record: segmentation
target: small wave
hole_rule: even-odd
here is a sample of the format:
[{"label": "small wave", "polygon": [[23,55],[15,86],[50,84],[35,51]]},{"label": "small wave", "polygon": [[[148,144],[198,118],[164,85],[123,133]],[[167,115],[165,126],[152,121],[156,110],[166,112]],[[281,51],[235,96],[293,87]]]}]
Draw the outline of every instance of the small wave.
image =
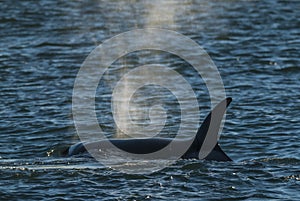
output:
[{"label": "small wave", "polygon": [[300,165],[300,159],[294,158],[263,158],[261,159],[253,160],[253,162],[260,162],[273,164],[280,165]]},{"label": "small wave", "polygon": [[105,167],[99,163],[91,160],[88,158],[57,158],[53,159],[43,158],[37,158],[35,159],[29,159],[25,160],[17,159],[7,159],[1,160],[0,165],[0,170],[19,170],[23,171],[42,170],[59,170],[68,169],[72,170],[79,169],[104,169]]},{"label": "small wave", "polygon": [[289,73],[297,73],[295,72],[299,73],[300,72],[300,68],[296,66],[292,66],[288,67],[277,68],[274,70],[278,72]]}]

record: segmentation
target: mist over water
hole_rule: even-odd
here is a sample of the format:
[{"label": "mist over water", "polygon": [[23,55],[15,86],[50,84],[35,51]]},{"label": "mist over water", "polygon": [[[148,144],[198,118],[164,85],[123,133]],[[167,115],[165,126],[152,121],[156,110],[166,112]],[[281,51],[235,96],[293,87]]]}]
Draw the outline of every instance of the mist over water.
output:
[{"label": "mist over water", "polygon": [[[152,200],[168,200],[176,198],[180,200],[270,200],[274,199],[299,200],[300,154],[299,114],[300,106],[300,23],[299,2],[273,1],[266,2],[256,1],[204,2],[182,1],[111,2],[93,1],[86,2],[76,1],[5,1],[0,3],[0,151],[0,176],[1,180],[0,195],[1,200]],[[170,29],[191,38],[205,49],[219,69],[227,95],[233,98],[220,139],[220,146],[235,162],[229,163],[188,160],[180,160],[169,167],[149,175],[132,175],[124,174],[103,166],[91,158],[82,156],[67,158],[61,156],[61,152],[70,145],[79,141],[72,117],[72,96],[74,81],[83,61],[93,49],[104,41],[118,34],[138,28],[146,27]],[[207,88],[191,66],[180,58],[165,52],[153,51],[142,51],[132,53],[114,62],[99,84],[96,94],[96,112],[99,123],[109,138],[117,136],[119,131],[114,123],[111,107],[111,93],[118,80],[125,74],[137,66],[148,64],[161,64],[172,69],[185,76],[186,80],[193,85],[200,107],[201,121],[209,111],[210,105]],[[159,103],[166,111],[166,125],[158,136],[172,138],[179,128],[180,120],[180,107],[173,94],[168,90],[154,86],[145,86],[134,95],[132,111],[139,119],[133,119],[137,124],[149,123],[149,110],[143,110]],[[146,94],[151,94],[152,99],[146,99]]]}]

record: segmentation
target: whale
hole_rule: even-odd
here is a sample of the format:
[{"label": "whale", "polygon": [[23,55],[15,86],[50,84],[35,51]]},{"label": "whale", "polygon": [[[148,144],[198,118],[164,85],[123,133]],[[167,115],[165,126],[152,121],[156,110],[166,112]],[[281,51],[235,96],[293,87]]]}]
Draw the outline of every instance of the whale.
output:
[{"label": "whale", "polygon": [[[224,114],[229,105],[232,101],[232,97],[227,97],[215,106],[209,113],[206,117],[197,131],[196,137],[185,139],[161,138],[157,137],[147,138],[112,138],[90,142],[79,142],[71,146],[65,151],[65,155],[69,156],[69,157],[85,153],[87,153],[91,150],[102,150],[109,149],[111,144],[123,151],[138,155],[142,155],[156,152],[171,144],[173,145],[169,149],[168,156],[170,155],[183,145],[189,145],[188,149],[178,158],[185,159],[197,159],[213,161],[233,161],[221,148],[218,142],[218,135]],[[207,147],[208,142],[211,148],[204,149],[205,145]]]}]

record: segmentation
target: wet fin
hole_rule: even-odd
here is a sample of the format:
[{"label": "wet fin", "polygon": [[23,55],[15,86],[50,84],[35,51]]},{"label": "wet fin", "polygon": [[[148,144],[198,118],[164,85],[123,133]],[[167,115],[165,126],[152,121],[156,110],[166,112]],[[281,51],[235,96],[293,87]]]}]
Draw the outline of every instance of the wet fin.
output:
[{"label": "wet fin", "polygon": [[207,157],[205,157],[205,160],[223,161],[232,161],[232,159],[228,156],[227,155],[221,148],[217,143],[213,150],[209,153]]},{"label": "wet fin", "polygon": [[[232,98],[228,97],[215,106],[213,110],[207,115],[199,129],[198,128],[197,134],[190,148],[189,148],[188,152],[197,152],[200,159],[202,159],[207,158],[211,151],[210,150],[214,149],[218,150],[218,148],[226,155],[218,146],[217,143],[218,135],[221,123],[226,110],[232,100]],[[209,141],[207,144],[205,141],[208,135],[209,137]],[[211,122],[211,120],[212,119],[215,121]],[[213,148],[214,144],[216,146]],[[210,151],[205,151],[205,150],[209,150]]]}]

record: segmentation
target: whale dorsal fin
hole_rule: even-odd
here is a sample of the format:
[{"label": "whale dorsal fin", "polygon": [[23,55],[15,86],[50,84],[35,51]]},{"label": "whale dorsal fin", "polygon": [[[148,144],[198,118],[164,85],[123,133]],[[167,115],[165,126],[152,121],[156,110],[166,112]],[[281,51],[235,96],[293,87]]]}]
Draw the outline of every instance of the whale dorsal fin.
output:
[{"label": "whale dorsal fin", "polygon": [[216,148],[220,126],[227,107],[228,107],[232,100],[232,98],[228,97],[215,106],[213,110],[207,115],[197,132],[197,134],[188,152],[197,152],[198,157],[199,159],[203,159],[210,154],[213,149]]},{"label": "whale dorsal fin", "polygon": [[205,160],[209,160],[222,161],[231,161],[233,160],[229,157],[227,155],[221,148],[217,143],[216,145],[212,151],[205,157]]}]

